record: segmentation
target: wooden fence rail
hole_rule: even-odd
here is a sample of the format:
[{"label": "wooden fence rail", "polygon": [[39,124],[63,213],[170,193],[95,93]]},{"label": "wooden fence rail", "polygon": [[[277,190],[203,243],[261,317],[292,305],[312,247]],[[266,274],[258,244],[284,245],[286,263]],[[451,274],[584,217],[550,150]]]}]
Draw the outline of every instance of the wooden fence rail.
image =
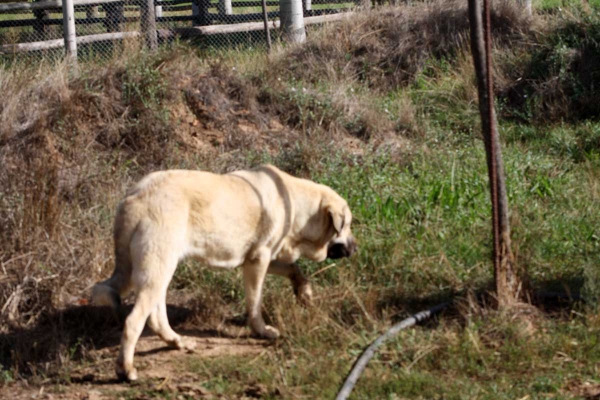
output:
[{"label": "wooden fence rail", "polygon": [[[63,24],[63,19],[53,18],[51,19],[28,19],[0,21],[0,28],[24,27],[35,26],[57,26]],[[217,22],[225,20],[229,23],[236,23],[262,20],[262,13],[238,14],[224,15],[216,13],[209,13],[208,19],[209,23]],[[157,16],[156,21],[160,23],[165,22],[172,22],[195,21],[197,17],[190,15],[186,16]],[[107,18],[101,17],[96,18],[80,18],[76,19],[76,25],[82,25],[103,24],[107,22]],[[340,13],[340,9],[325,9],[321,10],[314,10],[306,11],[306,15],[311,17],[315,16]],[[139,16],[122,17],[119,22],[126,23],[135,23],[141,21]],[[279,11],[272,11],[267,14],[270,19],[279,17]],[[187,10],[191,10],[190,6]]]},{"label": "wooden fence rail", "polygon": [[[0,12],[6,12],[28,10],[62,9],[62,2],[54,0],[45,0],[47,1],[42,1],[30,3],[0,3]],[[124,3],[124,0],[73,0],[74,6],[93,6],[111,3]],[[131,1],[127,2],[131,4]]]},{"label": "wooden fence rail", "polygon": [[[156,31],[158,39],[163,40],[167,40],[177,38],[208,37],[214,35],[258,31],[264,30],[264,24],[261,22],[251,22],[250,23],[189,27],[185,28],[161,29]],[[0,54],[14,54],[26,52],[62,48],[65,44],[63,39],[55,39],[46,41],[12,44],[0,46]],[[77,45],[94,43],[98,42],[119,40],[143,37],[143,32],[134,31],[132,32],[119,32],[80,36],[76,38]],[[344,13],[333,14],[304,18],[304,25],[318,24],[342,20],[353,14],[353,12],[346,12]],[[280,21],[273,21],[270,25],[271,28],[280,28]]]},{"label": "wooden fence rail", "polygon": [[[0,28],[23,27],[38,25],[46,26],[59,25],[63,25],[63,19],[53,18],[51,19],[26,19],[16,20],[0,21]],[[99,17],[97,18],[86,18],[76,19],[77,25],[88,25],[92,24],[105,23],[108,19]],[[136,16],[137,17],[122,17],[121,22],[126,23],[138,22],[140,18]]]},{"label": "wooden fence rail", "polygon": [[[191,9],[192,5],[192,1],[188,0],[166,0],[156,2],[156,6],[161,6],[164,11],[186,11]],[[61,13],[62,8],[54,5],[43,8],[26,8],[18,10],[0,11],[3,13],[9,13],[14,15],[21,14],[29,14],[35,9],[43,9],[50,12],[57,13]],[[235,1],[231,3],[233,8],[257,8],[262,6],[262,1]],[[124,7],[124,11],[133,11],[137,10],[139,6],[138,1],[133,1],[113,0],[113,3],[123,3]],[[354,1],[342,0],[312,0],[312,4],[339,4],[354,3]],[[97,6],[101,4],[91,5],[77,5],[77,2],[74,9],[78,12],[85,11],[91,6]],[[269,7],[279,7],[279,1],[267,1],[266,4]],[[218,7],[218,2],[208,4],[212,7]],[[36,3],[23,3],[26,4],[38,4]]]},{"label": "wooden fence rail", "polygon": [[[249,0],[235,1],[227,0],[59,0],[44,0],[35,2],[26,2],[0,3],[0,14],[15,14],[32,13],[36,18],[8,20],[0,20],[0,28],[31,27],[44,40],[49,32],[45,27],[63,25],[63,38],[30,42],[0,45],[0,54],[14,54],[35,51],[65,48],[68,58],[76,64],[78,45],[135,38],[142,38],[150,49],[156,48],[158,42],[180,37],[185,38],[249,32],[263,30],[268,26],[266,18],[272,19],[279,18],[280,11],[266,12],[266,6],[280,6],[280,1],[265,1]],[[348,0],[300,0],[300,14],[304,13],[304,24],[307,25],[340,20],[350,13],[338,8],[312,10],[310,4],[347,4]],[[77,37],[75,31],[75,11],[85,12],[86,17],[77,19],[77,25],[103,24],[108,32]],[[164,29],[157,29],[156,23],[186,21],[192,22],[192,27]],[[264,13],[233,14],[233,7],[262,8]],[[123,24],[140,22],[140,30],[123,32]],[[163,11],[188,11],[192,12],[188,15],[178,15],[164,16]],[[50,18],[51,14],[62,12],[63,18]],[[279,28],[279,21],[272,22],[273,28]],[[104,12],[104,16],[100,14],[100,6]],[[138,11],[138,16],[129,14]],[[220,25],[210,25],[216,23]]]}]

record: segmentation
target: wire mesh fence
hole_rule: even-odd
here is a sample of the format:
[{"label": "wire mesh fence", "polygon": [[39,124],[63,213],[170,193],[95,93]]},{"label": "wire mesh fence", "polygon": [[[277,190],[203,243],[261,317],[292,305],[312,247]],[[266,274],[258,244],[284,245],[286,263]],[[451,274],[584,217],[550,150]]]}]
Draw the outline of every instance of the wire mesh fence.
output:
[{"label": "wire mesh fence", "polygon": [[[73,18],[75,28],[71,35],[76,45],[79,59],[84,57],[109,58],[118,50],[122,51],[134,46],[146,45],[153,48],[177,37],[198,36],[203,46],[222,47],[251,44],[265,45],[263,0],[42,0],[14,1],[0,0],[0,58],[15,57],[27,54],[45,57],[62,57],[65,53],[65,45],[68,32],[68,19]],[[265,0],[266,14],[272,27],[278,26],[281,4],[296,2],[304,17],[308,18],[344,12],[356,6],[356,0]],[[68,12],[70,1],[72,13]]]}]

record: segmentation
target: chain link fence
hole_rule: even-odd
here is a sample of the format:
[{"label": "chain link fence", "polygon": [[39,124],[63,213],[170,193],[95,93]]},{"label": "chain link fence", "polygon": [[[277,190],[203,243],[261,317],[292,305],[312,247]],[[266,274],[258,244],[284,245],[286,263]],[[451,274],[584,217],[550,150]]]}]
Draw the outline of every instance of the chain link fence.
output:
[{"label": "chain link fence", "polygon": [[[202,46],[221,47],[244,45],[265,45],[263,0],[36,0],[30,1],[0,0],[0,60],[15,59],[25,54],[44,57],[63,57],[70,47],[66,37],[71,37],[78,59],[101,58],[110,58],[118,51],[127,51],[133,46],[146,45],[153,48],[179,37],[198,37]],[[265,0],[266,12],[271,28],[279,26],[280,6],[293,2],[299,12],[300,2],[305,20],[321,16],[348,11],[356,5],[355,0]],[[74,19],[74,29],[69,27],[69,18]]]}]

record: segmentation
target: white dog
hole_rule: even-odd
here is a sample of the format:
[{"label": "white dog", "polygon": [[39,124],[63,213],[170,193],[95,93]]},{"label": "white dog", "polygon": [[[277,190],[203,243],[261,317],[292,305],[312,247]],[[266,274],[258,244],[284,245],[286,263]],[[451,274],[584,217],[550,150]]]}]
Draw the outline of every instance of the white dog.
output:
[{"label": "white dog", "polygon": [[166,292],[179,261],[187,257],[193,257],[208,266],[226,268],[242,267],[245,287],[249,326],[261,337],[272,339],[279,337],[279,330],[265,324],[261,312],[262,285],[267,273],[285,276],[291,280],[299,298],[311,299],[311,286],[294,263],[300,256],[316,261],[351,256],[357,247],[350,228],[352,215],[346,201],[329,187],[289,175],[268,164],[256,169],[220,175],[197,171],[174,170],[151,173],[130,189],[118,208],[114,228],[116,265],[112,277],[93,287],[92,304],[119,307],[121,297],[131,291],[136,293],[135,305],[125,322],[116,370],[120,379],[135,380],[138,376],[133,364],[135,346],[146,322],[164,341],[177,348],[190,348],[169,326],[166,309]]}]

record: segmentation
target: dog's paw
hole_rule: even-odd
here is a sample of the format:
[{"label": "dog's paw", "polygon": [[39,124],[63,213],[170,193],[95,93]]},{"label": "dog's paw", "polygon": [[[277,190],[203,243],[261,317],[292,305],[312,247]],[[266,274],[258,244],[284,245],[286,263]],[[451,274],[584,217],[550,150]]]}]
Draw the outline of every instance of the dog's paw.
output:
[{"label": "dog's paw", "polygon": [[275,328],[269,325],[265,325],[264,331],[259,334],[262,337],[266,339],[272,340],[276,339],[280,336],[280,332]]},{"label": "dog's paw", "polygon": [[182,350],[189,352],[193,352],[196,347],[196,343],[193,339],[187,338],[178,338],[180,339],[176,341],[175,346],[177,349]]},{"label": "dog's paw", "polygon": [[138,374],[136,368],[133,368],[133,367],[126,371],[121,364],[118,363],[116,367],[116,374],[119,381],[123,381],[130,382],[136,381],[138,378]]},{"label": "dog's paw", "polygon": [[313,293],[311,285],[309,281],[304,281],[298,288],[296,296],[299,303],[303,306],[307,307],[311,305],[313,297]]}]

